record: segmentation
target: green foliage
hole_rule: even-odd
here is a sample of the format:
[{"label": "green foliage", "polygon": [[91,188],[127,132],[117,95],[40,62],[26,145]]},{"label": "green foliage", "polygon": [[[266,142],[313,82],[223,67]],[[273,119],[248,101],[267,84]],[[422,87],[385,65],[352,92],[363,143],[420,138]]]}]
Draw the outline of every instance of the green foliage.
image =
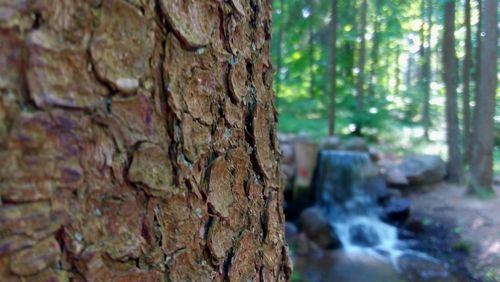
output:
[{"label": "green foliage", "polygon": [[[354,133],[355,125],[361,125],[364,137],[369,141],[393,145],[392,150],[445,154],[444,114],[444,85],[442,81],[441,45],[443,28],[443,4],[449,0],[368,0],[368,15],[365,35],[367,42],[365,73],[365,106],[363,110],[357,109],[355,84],[358,73],[356,68],[361,34],[359,9],[361,0],[345,1],[337,0],[338,14],[336,57],[336,135],[349,135]],[[273,0],[272,57],[276,68],[275,79],[280,130],[289,133],[305,133],[317,139],[327,135],[328,122],[331,67],[331,21],[332,0]],[[430,133],[431,143],[424,140],[422,127],[424,96],[421,77],[423,61],[421,54],[421,30],[424,26],[424,35],[431,35],[431,44],[425,47],[431,51]],[[456,50],[459,61],[463,60],[465,31],[463,25],[463,2],[457,1],[457,12]],[[500,107],[497,107],[495,130],[495,172],[500,174]],[[422,1],[432,4],[432,27],[430,31],[422,13]],[[472,23],[476,26],[478,21],[477,4],[473,1]],[[373,60],[374,37],[378,40],[378,60]],[[373,96],[368,95],[372,72]],[[473,49],[477,47],[476,37],[472,36]],[[472,80],[471,91],[475,91],[476,85]],[[472,73],[476,72],[477,65],[474,61]],[[500,83],[497,97],[500,101]],[[377,34],[373,33],[377,21]],[[375,12],[377,2],[381,7]],[[458,87],[460,97],[463,87]],[[310,47],[311,30],[313,43]],[[312,60],[309,54],[313,49]]]}]

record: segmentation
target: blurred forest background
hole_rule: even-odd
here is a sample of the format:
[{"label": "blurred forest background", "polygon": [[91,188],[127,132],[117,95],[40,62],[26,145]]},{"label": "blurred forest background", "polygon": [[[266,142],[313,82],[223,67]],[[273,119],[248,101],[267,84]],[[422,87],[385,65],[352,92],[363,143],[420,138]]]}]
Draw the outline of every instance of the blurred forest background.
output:
[{"label": "blurred forest background", "polygon": [[[446,124],[451,122],[452,134],[465,162],[470,159],[475,110],[480,89],[480,46],[487,25],[481,11],[481,1],[473,0],[452,1],[440,0],[365,0],[347,1],[325,0],[273,0],[273,23],[272,54],[276,70],[275,79],[275,89],[279,114],[279,127],[281,132],[306,134],[317,139],[332,133],[340,136],[361,135],[370,142],[379,143],[379,149],[397,152],[421,152],[446,155]],[[487,103],[495,105],[494,124],[494,155],[495,171],[500,173],[500,106],[490,97]],[[448,93],[448,102],[451,110],[446,120],[446,109],[447,95],[445,79],[446,68],[454,71],[449,71],[450,89],[457,89]],[[498,83],[494,96],[499,100]],[[493,18],[493,28],[497,27],[498,21]],[[499,52],[496,43],[491,48]],[[497,70],[493,75],[499,78]]]}]

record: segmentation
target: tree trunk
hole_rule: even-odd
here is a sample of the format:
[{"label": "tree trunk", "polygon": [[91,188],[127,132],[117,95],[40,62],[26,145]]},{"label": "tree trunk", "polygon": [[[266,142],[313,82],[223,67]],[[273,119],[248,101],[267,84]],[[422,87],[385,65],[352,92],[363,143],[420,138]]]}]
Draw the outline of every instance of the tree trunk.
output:
[{"label": "tree trunk", "polygon": [[[478,102],[479,92],[480,78],[480,74],[481,70],[479,66],[481,58],[480,54],[482,37],[481,39],[482,25],[483,20],[482,17],[482,0],[477,0],[477,4],[478,20],[476,32],[476,49],[475,47],[476,52],[475,56],[476,62],[475,75],[474,80],[475,78],[475,94],[474,99],[476,106]],[[473,132],[470,133],[473,134]]]},{"label": "tree trunk", "polygon": [[471,20],[471,0],[465,0],[465,13],[464,24],[466,29],[465,48],[465,55],[463,65],[463,94],[462,98],[463,124],[463,143],[464,157],[465,165],[469,163],[471,155],[471,148],[470,143],[471,131],[470,127],[471,123],[470,112],[470,71],[472,64]]},{"label": "tree trunk", "polygon": [[375,85],[377,76],[377,72],[379,52],[380,37],[379,30],[380,22],[379,18],[381,11],[381,0],[376,0],[375,5],[375,18],[373,26],[374,29],[373,34],[373,43],[370,55],[371,57],[371,62],[369,80],[368,91],[368,95],[372,100],[375,95]]},{"label": "tree trunk", "polygon": [[443,47],[443,70],[446,93],[446,115],[448,155],[448,177],[450,182],[457,183],[462,183],[463,172],[462,159],[459,142],[460,138],[458,115],[457,96],[457,61],[455,53],[455,40],[454,35],[455,29],[454,25],[455,21],[455,5],[454,0],[448,0],[444,5],[444,24]]},{"label": "tree trunk", "polygon": [[429,135],[429,130],[431,125],[430,112],[430,100],[431,92],[430,94],[431,72],[431,53],[432,19],[433,10],[432,7],[433,5],[432,0],[427,0],[427,9],[425,14],[425,9],[426,8],[422,7],[422,17],[425,18],[426,13],[427,29],[427,36],[422,38],[427,41],[427,47],[422,46],[423,50],[423,55],[422,76],[422,88],[424,96],[424,100],[422,116],[422,121],[424,129],[424,137],[426,140],[430,140]]},{"label": "tree trunk", "polygon": [[[364,110],[364,96],[365,74],[366,48],[366,35],[367,9],[367,0],[363,0],[360,9],[360,26],[359,33],[361,37],[360,47],[359,48],[357,68],[358,70],[356,84],[356,100],[357,112],[361,114]],[[358,123],[356,126],[355,134],[361,135],[362,125]]]},{"label": "tree trunk", "polygon": [[469,188],[470,192],[486,191],[493,192],[492,186],[493,166],[494,129],[495,99],[497,83],[497,60],[498,32],[497,28],[498,18],[497,10],[498,0],[484,0],[483,7],[484,36],[482,37],[479,66],[481,74],[479,82],[479,94],[477,98],[478,103],[475,108],[474,129],[472,140],[473,147],[471,165],[471,174]]},{"label": "tree trunk", "polygon": [[284,9],[284,0],[280,0],[281,22],[280,26],[278,28],[278,32],[277,53],[277,72],[275,85],[277,102],[278,102],[278,98],[281,91],[281,74],[280,72],[282,68],[282,57],[283,59],[282,51],[282,47],[284,28],[284,14],[285,16]]},{"label": "tree trunk", "polygon": [[315,79],[314,66],[315,62],[314,61],[314,45],[313,18],[314,12],[313,1],[309,0],[307,3],[310,10],[310,14],[308,18],[308,44],[309,66],[309,74],[310,76],[309,81],[310,79],[309,92],[312,100],[313,99],[315,98],[315,87],[314,83]]},{"label": "tree trunk", "polygon": [[119,0],[95,1],[58,1],[1,3],[0,10],[9,11],[0,23],[0,171],[0,229],[2,245],[0,249],[0,280],[5,281],[273,281],[286,281],[290,275],[289,262],[283,236],[282,199],[274,101],[271,89],[273,72],[268,53],[271,24],[270,3],[258,1],[230,2],[200,1],[134,1],[134,5]]},{"label": "tree trunk", "polygon": [[401,54],[401,47],[398,45],[396,48],[396,61],[395,78],[395,82],[394,95],[397,96],[398,96],[400,92],[401,76],[400,60]]},{"label": "tree trunk", "polygon": [[336,61],[337,47],[336,49],[337,41],[337,27],[338,23],[337,14],[337,0],[332,0],[332,9],[331,30],[332,41],[331,42],[331,52],[330,56],[331,56],[330,70],[331,74],[330,80],[331,90],[330,88],[329,107],[329,125],[328,130],[329,136],[333,136],[335,133],[335,126],[336,104],[335,100],[336,98],[336,65],[337,65]]}]

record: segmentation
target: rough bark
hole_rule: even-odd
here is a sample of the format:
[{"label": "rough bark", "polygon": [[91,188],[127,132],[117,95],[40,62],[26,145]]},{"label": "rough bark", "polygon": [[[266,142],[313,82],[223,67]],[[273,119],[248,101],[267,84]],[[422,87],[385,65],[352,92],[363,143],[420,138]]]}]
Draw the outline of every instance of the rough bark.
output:
[{"label": "rough bark", "polygon": [[450,182],[459,183],[463,181],[463,172],[462,157],[460,147],[460,137],[458,116],[457,95],[457,61],[455,53],[455,39],[454,35],[455,29],[454,25],[455,21],[455,5],[454,0],[448,0],[444,5],[444,24],[443,47],[443,76],[445,84],[446,96],[446,131],[448,150],[448,161],[447,165],[448,171],[448,178]]},{"label": "rough bark", "polygon": [[338,23],[337,12],[337,0],[332,0],[332,16],[330,26],[332,39],[331,39],[330,70],[331,74],[330,79],[330,84],[329,109],[329,123],[328,130],[329,136],[333,136],[335,133],[335,129],[336,103],[336,77],[337,69],[336,71],[337,62],[336,64],[337,48],[337,27]]},{"label": "rough bark", "polygon": [[472,63],[472,42],[471,35],[472,37],[471,28],[471,0],[465,0],[465,4],[464,23],[466,31],[465,44],[465,54],[463,64],[463,83],[462,104],[463,118],[462,122],[463,126],[463,141],[464,159],[465,163],[469,163],[471,155],[471,145],[470,141],[471,135],[471,130],[470,125],[471,125],[470,102],[470,78]]},{"label": "rough bark", "polygon": [[64,0],[34,1],[15,1],[0,2],[0,281],[279,281],[287,280],[290,274],[289,262],[282,232],[284,222],[276,136],[276,119],[272,90],[272,67],[268,56],[271,21],[269,1],[246,0],[218,1],[135,0],[79,1]]},{"label": "rough bark", "polygon": [[469,188],[469,192],[477,192],[481,190],[492,192],[493,163],[494,131],[495,99],[497,83],[497,64],[498,32],[497,28],[498,18],[497,10],[498,4],[498,0],[484,0],[483,5],[484,36],[482,37],[479,66],[481,74],[479,82],[479,91],[477,99],[478,102],[475,108],[474,119],[474,132],[472,138],[473,147],[471,165],[471,174]]}]

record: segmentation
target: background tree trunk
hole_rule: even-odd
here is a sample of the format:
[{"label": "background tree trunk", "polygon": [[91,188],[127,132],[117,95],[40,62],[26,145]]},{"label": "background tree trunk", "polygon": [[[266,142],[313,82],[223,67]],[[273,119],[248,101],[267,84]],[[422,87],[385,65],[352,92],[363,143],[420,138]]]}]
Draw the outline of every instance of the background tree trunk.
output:
[{"label": "background tree trunk", "polygon": [[[276,96],[278,97],[281,91],[281,74],[280,72],[282,68],[282,58],[283,60],[282,50],[283,46],[282,46],[284,31],[285,26],[284,23],[285,22],[284,15],[285,15],[284,10],[284,0],[280,0],[280,6],[282,17],[282,21],[280,27],[279,25],[278,38],[278,43],[276,47],[277,49],[277,72],[275,86],[276,84],[275,90],[276,88]],[[277,101],[278,103],[278,98]]]},{"label": "background tree trunk", "polygon": [[463,166],[460,148],[460,138],[457,101],[457,61],[455,53],[455,40],[454,35],[455,29],[454,25],[455,21],[455,5],[454,0],[448,0],[444,5],[444,25],[443,48],[443,70],[446,93],[446,125],[448,152],[448,177],[450,182],[458,183],[462,182],[463,172]]},{"label": "background tree trunk", "polygon": [[472,52],[471,29],[471,0],[465,0],[464,6],[465,4],[464,24],[466,29],[465,48],[465,55],[463,65],[463,94],[462,98],[463,124],[463,140],[464,160],[466,164],[470,162],[471,152],[470,140],[471,136],[471,131],[470,127],[471,123],[470,112],[470,72],[472,64]]},{"label": "background tree trunk", "polygon": [[[366,36],[367,14],[367,9],[368,7],[367,0],[362,0],[360,11],[360,24],[359,35],[361,38],[360,44],[358,52],[358,57],[357,68],[358,70],[356,84],[356,103],[357,108],[356,110],[360,113],[364,111],[364,97],[365,75],[366,53]],[[360,135],[362,130],[362,125],[358,122],[356,126],[355,134]]]},{"label": "background tree trunk", "polygon": [[271,24],[269,1],[190,1],[187,8],[182,0],[134,1],[135,5],[120,0],[94,1],[59,1],[1,3],[0,10],[9,9],[9,14],[0,21],[0,157],[0,229],[2,245],[0,249],[0,280],[5,281],[153,281],[286,281],[290,274],[289,262],[284,241],[281,187],[274,101],[271,89],[273,72],[268,53]]},{"label": "background tree trunk", "polygon": [[375,95],[375,86],[377,78],[379,52],[380,38],[380,22],[379,17],[381,13],[381,0],[375,0],[375,13],[374,17],[375,17],[373,25],[374,30],[373,31],[373,42],[371,51],[370,55],[371,59],[370,74],[369,78],[368,95],[372,100]]},{"label": "background tree trunk", "polygon": [[469,191],[474,192],[481,190],[492,192],[493,162],[494,132],[495,99],[497,83],[497,62],[498,32],[497,28],[498,18],[497,10],[498,0],[485,0],[483,3],[483,10],[484,34],[481,45],[479,66],[481,75],[479,81],[479,92],[477,98],[478,103],[475,107],[474,132],[472,139],[473,149],[472,153],[471,172]]},{"label": "background tree trunk", "polygon": [[315,50],[314,49],[314,32],[313,28],[314,24],[313,20],[314,14],[314,4],[312,0],[308,0],[309,16],[307,20],[308,20],[308,48],[309,64],[310,86],[309,84],[310,89],[309,90],[311,98],[312,99],[316,98],[315,97],[315,79],[314,64],[315,66],[314,54]]},{"label": "background tree trunk", "polygon": [[424,7],[422,7],[422,15],[423,19],[427,22],[427,36],[424,35],[422,38],[427,41],[427,47],[422,46],[423,50],[423,54],[422,77],[422,87],[424,98],[424,102],[422,114],[422,121],[424,129],[424,138],[429,141],[429,132],[431,124],[430,113],[430,101],[431,95],[430,91],[431,75],[431,53],[432,19],[433,10],[432,5],[433,5],[432,0],[423,0],[423,3],[427,2],[427,9]]},{"label": "background tree trunk", "polygon": [[337,14],[337,0],[332,0],[331,34],[332,38],[331,43],[331,55],[330,53],[331,58],[330,69],[331,73],[330,82],[331,87],[330,91],[329,104],[329,123],[328,132],[331,137],[335,134],[335,115],[336,101],[335,103],[336,97],[336,65],[337,47],[336,49],[337,41],[337,27],[338,23]]}]

